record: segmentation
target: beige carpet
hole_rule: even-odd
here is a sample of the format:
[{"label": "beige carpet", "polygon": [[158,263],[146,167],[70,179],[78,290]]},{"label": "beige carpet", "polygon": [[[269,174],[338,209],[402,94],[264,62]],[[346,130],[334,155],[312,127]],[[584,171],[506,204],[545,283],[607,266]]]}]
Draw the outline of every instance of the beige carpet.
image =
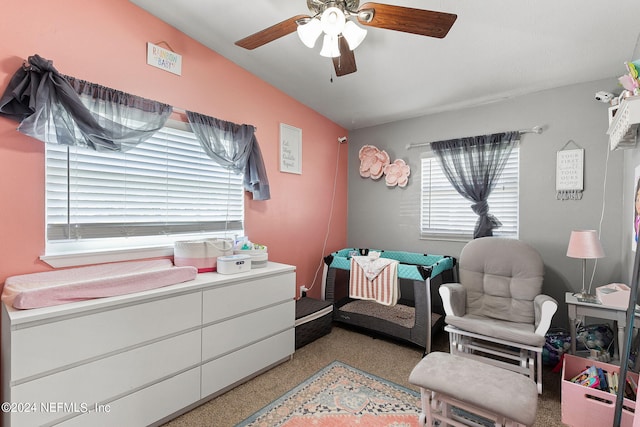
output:
[{"label": "beige carpet", "polygon": [[[411,370],[422,358],[422,351],[418,348],[376,338],[334,325],[330,334],[315,341],[296,351],[292,359],[171,421],[165,424],[165,427],[232,427],[282,395],[333,361],[338,360],[357,368],[415,390],[419,390],[407,381]],[[556,374],[545,368],[543,382],[543,394],[539,397],[537,417],[535,427],[564,426],[560,421],[560,373]],[[447,334],[441,333],[434,337],[433,350],[448,351]]]}]

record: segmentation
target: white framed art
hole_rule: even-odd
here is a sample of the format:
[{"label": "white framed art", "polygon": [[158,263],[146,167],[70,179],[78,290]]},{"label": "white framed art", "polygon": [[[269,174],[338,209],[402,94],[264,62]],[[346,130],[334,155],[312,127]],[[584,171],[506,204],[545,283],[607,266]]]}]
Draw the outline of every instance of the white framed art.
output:
[{"label": "white framed art", "polygon": [[282,172],[298,174],[302,174],[302,130],[298,128],[282,123],[280,125],[280,171]]}]

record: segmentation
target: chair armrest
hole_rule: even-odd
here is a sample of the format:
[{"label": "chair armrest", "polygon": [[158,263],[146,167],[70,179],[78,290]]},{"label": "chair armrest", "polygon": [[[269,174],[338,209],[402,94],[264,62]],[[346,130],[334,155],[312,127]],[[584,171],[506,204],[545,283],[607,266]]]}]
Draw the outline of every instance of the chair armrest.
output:
[{"label": "chair armrest", "polygon": [[446,315],[462,317],[466,312],[466,289],[459,283],[445,283],[440,286],[439,291],[443,304]]},{"label": "chair armrest", "polygon": [[545,295],[537,295],[534,300],[535,322],[535,333],[538,335],[544,336],[550,327],[553,316],[557,310],[558,305],[556,300],[549,296]]}]

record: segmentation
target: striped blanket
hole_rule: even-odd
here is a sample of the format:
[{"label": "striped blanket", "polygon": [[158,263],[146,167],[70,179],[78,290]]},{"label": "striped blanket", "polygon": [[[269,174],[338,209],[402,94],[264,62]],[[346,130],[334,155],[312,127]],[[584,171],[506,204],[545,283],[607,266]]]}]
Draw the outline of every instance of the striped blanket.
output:
[{"label": "striped blanket", "polygon": [[[368,266],[367,262],[362,260],[368,257],[352,257],[350,269],[349,296],[355,299],[372,300],[384,305],[393,306],[397,303],[399,296],[398,276],[397,273],[398,261],[380,258],[374,261],[378,265]],[[383,261],[384,266],[379,263]]]}]

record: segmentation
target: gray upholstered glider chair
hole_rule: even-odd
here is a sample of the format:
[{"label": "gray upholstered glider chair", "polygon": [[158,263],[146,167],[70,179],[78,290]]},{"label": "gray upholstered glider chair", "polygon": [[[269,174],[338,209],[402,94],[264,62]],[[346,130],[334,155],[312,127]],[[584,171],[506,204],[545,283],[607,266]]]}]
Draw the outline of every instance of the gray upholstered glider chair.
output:
[{"label": "gray upholstered glider chair", "polygon": [[538,393],[542,393],[542,382],[541,363],[545,337],[558,304],[553,298],[541,294],[544,271],[544,264],[538,252],[529,245],[519,240],[495,237],[485,237],[470,241],[463,249],[459,258],[459,283],[443,284],[439,289],[445,309],[445,330],[449,332],[451,353],[474,358],[527,375],[537,383]]}]

